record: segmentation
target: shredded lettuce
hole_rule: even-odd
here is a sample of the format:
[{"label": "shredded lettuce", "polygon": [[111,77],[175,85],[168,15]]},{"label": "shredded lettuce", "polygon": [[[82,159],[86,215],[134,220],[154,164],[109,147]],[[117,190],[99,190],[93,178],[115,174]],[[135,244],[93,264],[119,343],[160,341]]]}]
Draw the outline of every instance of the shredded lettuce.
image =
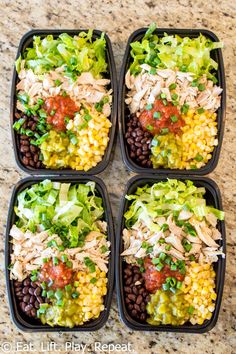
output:
[{"label": "shredded lettuce", "polygon": [[181,71],[194,73],[198,77],[206,74],[208,78],[216,82],[215,71],[218,69],[218,63],[211,58],[211,51],[215,49],[224,47],[222,42],[214,42],[208,38],[201,34],[197,38],[182,37],[175,35],[168,35],[165,33],[163,37],[158,37],[155,33],[156,27],[155,23],[152,23],[143,38],[139,41],[131,42],[131,52],[130,52],[132,59],[130,67],[131,74],[137,75],[141,70],[140,65],[146,63],[155,68],[162,68],[175,69],[176,67]]},{"label": "shredded lettuce", "polygon": [[51,234],[55,233],[59,235],[66,247],[77,247],[83,245],[86,235],[93,230],[97,231],[96,221],[102,218],[104,211],[102,203],[102,198],[96,195],[95,182],[89,182],[85,184],[76,184],[53,182],[49,180],[45,180],[37,184],[35,184],[19,193],[17,200],[17,205],[15,208],[15,212],[18,217],[17,226],[24,231],[29,230],[33,232],[41,230],[48,230]]},{"label": "shredded lettuce", "polygon": [[194,213],[197,218],[201,219],[211,212],[220,220],[224,220],[224,212],[207,205],[204,196],[205,192],[206,192],[204,187],[196,187],[191,180],[182,181],[175,179],[168,179],[167,181],[159,182],[152,185],[146,185],[143,187],[138,187],[136,193],[132,195],[126,195],[126,199],[132,203],[124,215],[125,219],[126,227],[130,228],[132,225],[141,220],[149,227],[151,231],[158,231],[159,227],[155,224],[154,219],[160,216],[167,216],[171,214],[177,217],[181,210],[188,210]]},{"label": "shredded lettuce", "polygon": [[28,47],[18,58],[15,63],[17,72],[19,73],[23,59],[25,67],[33,70],[35,74],[42,74],[54,68],[60,67],[64,64],[65,75],[73,79],[82,72],[90,71],[95,77],[98,77],[107,70],[106,55],[106,42],[104,34],[103,32],[100,38],[92,39],[93,30],[89,30],[88,32],[82,32],[73,37],[66,33],[62,33],[55,39],[51,34],[43,38],[39,36],[34,36],[33,45],[32,47]]}]

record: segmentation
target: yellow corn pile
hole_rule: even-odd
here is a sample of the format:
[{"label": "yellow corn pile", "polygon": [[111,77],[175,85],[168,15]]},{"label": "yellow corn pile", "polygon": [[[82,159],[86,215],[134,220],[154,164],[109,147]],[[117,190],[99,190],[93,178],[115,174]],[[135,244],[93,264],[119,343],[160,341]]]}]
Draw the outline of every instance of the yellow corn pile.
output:
[{"label": "yellow corn pile", "polygon": [[96,318],[100,316],[100,312],[104,310],[103,300],[103,296],[105,296],[107,292],[107,282],[106,273],[102,271],[96,267],[95,273],[78,272],[77,276],[78,282],[76,291],[80,294],[77,300],[77,304],[81,310],[81,314],[83,318],[83,322],[87,321],[92,318]]},{"label": "yellow corn pile", "polygon": [[218,144],[217,135],[217,127],[216,114],[206,111],[200,114],[193,110],[189,110],[187,114],[183,118],[185,121],[186,125],[181,128],[183,133],[181,136],[176,136],[177,144],[181,148],[182,152],[181,157],[181,162],[182,168],[190,169],[194,167],[199,168],[203,166],[211,159],[214,148]]},{"label": "yellow corn pile", "polygon": [[189,308],[193,308],[190,315],[190,322],[193,324],[202,324],[206,319],[210,319],[215,308],[214,302],[217,296],[215,290],[215,273],[212,265],[208,264],[201,265],[195,262],[191,262],[187,268],[187,272],[181,289],[184,293],[185,301],[189,304]]},{"label": "yellow corn pile", "polygon": [[71,120],[67,126],[67,129],[76,137],[76,143],[71,143],[69,136],[65,136],[55,131],[51,130],[47,139],[42,144],[40,148],[43,155],[43,163],[49,168],[64,168],[68,167],[77,170],[87,171],[98,164],[102,159],[109,141],[109,130],[111,126],[111,123],[109,119],[101,113],[94,111],[90,112],[92,119],[87,122],[87,127],[81,128],[83,122],[80,117]]}]

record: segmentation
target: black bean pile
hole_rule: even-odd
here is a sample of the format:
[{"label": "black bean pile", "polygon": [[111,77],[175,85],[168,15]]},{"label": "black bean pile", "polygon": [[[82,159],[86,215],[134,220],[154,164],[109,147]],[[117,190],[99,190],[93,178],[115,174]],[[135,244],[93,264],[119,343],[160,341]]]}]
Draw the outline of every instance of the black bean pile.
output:
[{"label": "black bean pile", "polygon": [[131,115],[128,119],[127,126],[127,131],[125,135],[129,150],[129,154],[132,160],[142,167],[152,167],[151,156],[151,148],[152,134],[143,130],[140,124],[139,119],[135,115]]},{"label": "black bean pile", "polygon": [[[33,137],[18,133],[19,137],[19,147],[21,155],[22,163],[27,167],[39,168],[43,168],[43,164],[40,160],[40,149],[36,146],[32,144],[29,143],[32,138]],[[18,112],[14,115],[16,119],[24,118],[25,120],[24,125],[23,123],[22,128],[26,130],[28,129],[35,133],[42,134],[37,129],[37,124],[39,117],[35,116],[31,116],[29,117],[24,114]]]},{"label": "black bean pile", "polygon": [[39,309],[41,303],[49,303],[50,301],[51,300],[42,296],[42,289],[39,282],[33,282],[29,279],[31,278],[27,278],[22,282],[20,282],[15,280],[14,283],[14,289],[16,297],[19,303],[19,305],[21,309],[27,316],[35,318],[37,314],[37,310]]},{"label": "black bean pile", "polygon": [[124,281],[125,285],[124,288],[125,302],[129,313],[132,318],[138,321],[142,322],[146,321],[147,317],[146,306],[149,301],[150,301],[150,297],[148,291],[146,290],[143,277],[138,266],[133,266],[129,264],[125,264],[124,273]]}]

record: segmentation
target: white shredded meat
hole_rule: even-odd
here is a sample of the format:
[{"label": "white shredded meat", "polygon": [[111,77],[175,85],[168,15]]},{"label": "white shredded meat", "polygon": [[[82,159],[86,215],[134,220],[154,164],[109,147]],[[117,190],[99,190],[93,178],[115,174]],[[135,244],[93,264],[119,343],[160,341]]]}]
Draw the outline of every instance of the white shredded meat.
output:
[{"label": "white shredded meat", "polygon": [[157,96],[164,92],[166,96],[167,101],[172,101],[172,93],[169,86],[172,84],[176,84],[175,92],[178,96],[179,107],[184,104],[188,104],[190,108],[203,108],[211,112],[215,112],[220,106],[222,88],[214,85],[212,81],[207,79],[204,74],[198,82],[198,83],[204,85],[205,87],[204,91],[200,91],[197,86],[191,86],[194,79],[194,74],[190,72],[183,72],[166,69],[158,69],[154,75],[149,73],[151,68],[148,64],[141,64],[142,71],[137,76],[131,75],[130,71],[128,70],[125,77],[125,81],[126,85],[129,90],[127,94],[125,102],[129,107],[131,113],[138,113],[142,111],[147,104],[153,104]]},{"label": "white shredded meat", "polygon": [[[37,75],[30,69],[25,69],[23,66],[18,75],[20,80],[16,87],[19,95],[26,93],[29,97],[29,105],[31,106],[37,103],[38,98],[45,98],[58,95],[66,92],[75,102],[79,108],[83,102],[89,104],[99,103],[104,97],[108,97],[109,102],[103,105],[103,114],[108,117],[111,113],[110,103],[112,102],[112,90],[107,90],[106,86],[110,84],[110,80],[106,79],[95,79],[90,72],[83,72],[74,82],[64,74],[64,68],[63,66],[42,75]],[[17,104],[17,108],[22,111],[25,111],[22,104],[18,99]]]},{"label": "white shredded meat", "polygon": [[[10,231],[10,235],[12,238],[12,243],[13,247],[11,255],[11,264],[10,275],[11,279],[16,279],[21,281],[27,277],[33,270],[37,270],[43,263],[43,258],[49,258],[56,257],[60,259],[62,254],[67,256],[68,260],[72,262],[73,268],[76,271],[85,269],[84,258],[88,257],[103,271],[107,272],[108,270],[107,265],[110,252],[109,250],[110,246],[110,242],[106,240],[105,234],[99,231],[91,231],[86,237],[84,245],[82,247],[72,248],[67,248],[63,251],[59,251],[57,247],[53,246],[48,246],[48,242],[52,240],[56,241],[57,246],[63,245],[59,236],[55,234],[49,235],[47,231],[33,233],[29,231],[23,232],[15,225],[13,225]],[[100,222],[99,224],[104,230],[107,227],[105,222]],[[103,248],[101,247],[105,246],[105,253]]]},{"label": "white shredded meat", "polygon": [[[218,261],[218,256],[224,256],[221,248],[217,241],[221,239],[221,232],[216,228],[217,220],[214,214],[210,213],[200,221],[189,211],[179,213],[179,221],[186,222],[192,227],[193,232],[189,233],[184,226],[178,226],[170,214],[168,217],[160,217],[153,221],[160,226],[164,224],[169,225],[163,232],[162,228],[159,232],[150,231],[144,221],[138,221],[129,229],[123,229],[123,238],[124,250],[121,255],[124,257],[127,263],[136,262],[138,258],[144,258],[147,254],[147,248],[149,248],[148,254],[152,258],[156,258],[162,251],[178,259],[188,261],[190,256],[192,255],[201,262],[206,262],[210,263]],[[186,243],[191,246],[186,247]]]}]

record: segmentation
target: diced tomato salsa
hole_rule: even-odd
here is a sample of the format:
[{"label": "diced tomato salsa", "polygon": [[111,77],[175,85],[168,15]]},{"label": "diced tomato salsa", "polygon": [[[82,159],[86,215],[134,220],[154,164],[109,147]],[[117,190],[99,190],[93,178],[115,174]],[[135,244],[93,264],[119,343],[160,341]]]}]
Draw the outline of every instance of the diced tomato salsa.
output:
[{"label": "diced tomato salsa", "polygon": [[65,118],[67,117],[71,119],[73,119],[76,112],[80,111],[79,110],[75,103],[69,96],[65,96],[57,95],[58,96],[49,97],[46,99],[42,108],[45,110],[48,115],[47,118],[47,123],[52,125],[52,126],[56,131],[61,132],[65,131],[66,129]]},{"label": "diced tomato salsa", "polygon": [[64,288],[67,284],[71,283],[72,277],[72,269],[66,266],[66,264],[60,261],[57,265],[53,265],[52,259],[42,266],[39,276],[40,280],[49,283],[47,282],[52,282],[51,288],[56,290],[58,288]]},{"label": "diced tomato salsa", "polygon": [[164,266],[161,271],[158,271],[152,261],[150,257],[146,257],[144,261],[144,265],[145,271],[143,275],[144,276],[146,289],[151,293],[155,293],[158,289],[160,289],[165,282],[167,277],[173,277],[177,279],[179,281],[183,281],[185,276],[181,274],[178,270],[174,271],[170,269],[169,265],[164,265]]},{"label": "diced tomato salsa", "polygon": [[148,130],[151,134],[155,135],[160,133],[163,128],[168,128],[169,132],[176,134],[180,133],[180,128],[185,125],[185,123],[180,114],[177,108],[171,103],[166,101],[166,106],[162,100],[158,99],[151,105],[152,109],[146,109],[140,114],[139,119],[141,125],[143,129]]}]

